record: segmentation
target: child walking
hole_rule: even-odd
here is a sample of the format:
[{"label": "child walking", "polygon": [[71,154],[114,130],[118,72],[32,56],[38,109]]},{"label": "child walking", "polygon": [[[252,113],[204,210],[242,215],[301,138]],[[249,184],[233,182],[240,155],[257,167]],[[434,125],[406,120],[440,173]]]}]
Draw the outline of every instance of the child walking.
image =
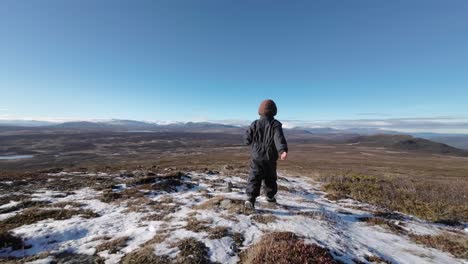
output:
[{"label": "child walking", "polygon": [[267,202],[276,203],[277,183],[277,161],[279,157],[286,161],[288,150],[287,142],[284,135],[281,123],[273,117],[277,115],[277,106],[273,100],[264,100],[260,105],[258,112],[261,118],[252,123],[246,132],[245,139],[245,145],[251,145],[251,150],[250,171],[248,179],[246,192],[247,196],[247,200],[245,203],[245,208],[254,210],[256,198],[260,195],[262,180],[264,183],[264,188],[267,198]]}]

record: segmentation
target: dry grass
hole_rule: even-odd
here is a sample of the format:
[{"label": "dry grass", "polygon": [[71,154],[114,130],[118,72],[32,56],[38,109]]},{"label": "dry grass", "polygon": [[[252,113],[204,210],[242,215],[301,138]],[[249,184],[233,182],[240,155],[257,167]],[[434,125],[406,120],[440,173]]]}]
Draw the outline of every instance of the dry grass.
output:
[{"label": "dry grass", "polygon": [[208,234],[209,234],[208,238],[211,239],[221,239],[225,237],[231,237],[233,241],[232,245],[231,246],[232,250],[236,253],[239,253],[241,247],[242,247],[244,240],[244,236],[240,233],[236,232],[232,233],[230,229],[227,227],[223,226],[219,226],[209,230]]},{"label": "dry grass", "polygon": [[38,260],[41,264],[41,260],[51,257],[53,260],[49,263],[53,263],[82,264],[80,263],[105,264],[105,259],[99,256],[93,255],[95,256],[83,254],[75,254],[67,252],[63,252],[58,254],[53,254],[50,252],[43,252],[32,256],[21,258],[14,258],[4,259],[0,258],[0,263],[5,264],[15,264],[34,263]]},{"label": "dry grass", "polygon": [[459,194],[464,191],[458,189],[465,188],[463,184],[457,187],[453,182],[437,182],[430,183],[427,179],[423,181],[401,177],[380,177],[356,174],[348,174],[343,176],[330,176],[322,178],[326,183],[323,188],[330,194],[329,198],[339,199],[346,198],[352,198],[357,200],[374,204],[397,211],[413,215],[432,221],[446,221],[458,223],[468,221],[468,204],[462,200],[467,198]]},{"label": "dry grass", "polygon": [[297,212],[297,216],[298,215],[306,217],[313,219],[321,220],[326,221],[332,221],[332,215],[322,210],[318,210],[314,211],[301,211]]},{"label": "dry grass", "polygon": [[188,263],[207,264],[211,263],[208,256],[209,250],[203,242],[199,241],[194,238],[188,238],[180,241],[176,243],[176,245],[180,251],[177,255],[175,262],[180,264],[184,263]]},{"label": "dry grass", "polygon": [[174,199],[173,197],[169,195],[165,195],[165,196],[160,197],[159,202],[161,203],[168,204],[175,203]]},{"label": "dry grass", "polygon": [[261,214],[257,214],[253,216],[252,215],[251,220],[252,220],[259,223],[266,224],[272,223],[276,221],[277,219],[277,217],[271,214],[264,214],[266,215]]},{"label": "dry grass", "polygon": [[[50,252],[44,252],[31,256],[17,259],[13,258],[10,258],[6,259],[0,258],[0,263],[5,264],[22,264],[32,262],[49,257],[51,255]],[[98,264],[100,263],[95,263]]]},{"label": "dry grass", "polygon": [[286,192],[290,192],[291,190],[286,186],[279,184],[278,187],[278,191]]},{"label": "dry grass", "polygon": [[127,245],[127,241],[129,240],[129,237],[122,237],[107,241],[97,246],[96,247],[96,252],[101,252],[107,250],[109,251],[109,254],[115,254]]},{"label": "dry grass", "polygon": [[220,239],[222,238],[230,235],[230,231],[228,227],[222,226],[217,226],[217,227],[210,229],[208,233],[209,233],[208,239]]},{"label": "dry grass", "polygon": [[325,264],[332,263],[337,263],[326,249],[320,247],[314,244],[307,244],[295,234],[287,232],[278,232],[276,233],[271,233],[263,236],[261,241],[251,247],[241,254],[241,263],[248,264],[294,264],[317,263]]},{"label": "dry grass", "polygon": [[152,201],[147,204],[148,210],[151,212],[155,212],[148,216],[148,220],[152,219],[155,221],[167,220],[171,218],[170,214],[176,212],[179,208],[180,204],[178,203],[164,203],[160,201]]},{"label": "dry grass", "polygon": [[159,244],[165,241],[169,236],[167,233],[161,233],[154,236],[154,237],[143,244],[143,247],[150,246],[157,244]]},{"label": "dry grass", "polygon": [[0,196],[0,206],[7,204],[11,201],[20,201],[29,199],[31,197],[28,195],[22,194],[20,195],[16,194],[12,194],[6,193],[6,195],[2,196]]},{"label": "dry grass", "polygon": [[72,207],[79,208],[84,205],[81,203],[70,201],[66,201],[68,202],[58,202],[48,205],[49,206],[55,208],[60,208],[64,209],[66,207]]},{"label": "dry grass", "polygon": [[102,195],[100,198],[101,201],[106,203],[117,202],[127,201],[127,200],[143,198],[146,196],[143,192],[136,188],[128,188],[120,192],[115,192],[114,190],[110,189],[104,190]]},{"label": "dry grass", "polygon": [[91,210],[59,209],[49,209],[47,210],[43,209],[32,208],[25,210],[21,213],[6,219],[0,222],[1,231],[6,231],[25,225],[29,225],[46,219],[63,220],[68,219],[76,215],[86,218],[93,218],[99,216]]},{"label": "dry grass", "polygon": [[176,192],[178,191],[178,187],[185,185],[189,188],[191,188],[194,186],[190,183],[187,183],[179,179],[175,179],[169,178],[171,179],[165,179],[152,184],[151,189],[155,191],[171,193]]},{"label": "dry grass", "polygon": [[166,214],[162,213],[154,213],[144,217],[143,220],[146,221],[164,221],[168,216]]},{"label": "dry grass", "polygon": [[171,218],[170,214],[176,212],[179,207],[179,203],[165,203],[161,201],[150,201],[148,204],[144,205],[134,206],[135,208],[139,208],[144,207],[146,211],[154,212],[144,218],[144,220],[149,221],[167,221]]},{"label": "dry grass", "polygon": [[216,196],[209,199],[202,203],[195,206],[194,209],[199,210],[213,210],[219,206],[220,204],[225,198],[224,196]]},{"label": "dry grass", "polygon": [[128,254],[122,259],[121,264],[138,264],[142,263],[157,264],[168,264],[174,262],[167,256],[158,256],[154,254],[154,245],[161,243],[168,237],[168,234],[163,233],[155,235],[151,240],[144,243],[141,248],[134,251]]},{"label": "dry grass", "polygon": [[370,225],[378,225],[388,229],[391,231],[395,233],[402,234],[407,234],[407,231],[400,226],[391,221],[390,220],[378,217],[362,217],[357,220],[364,222],[365,222]]},{"label": "dry grass", "polygon": [[147,197],[146,197],[142,196],[144,197],[134,198],[129,198],[125,200],[126,208],[125,212],[138,212],[145,213],[149,211],[150,211],[150,204],[153,202]]},{"label": "dry grass", "polygon": [[445,232],[439,235],[420,235],[410,234],[409,237],[414,241],[420,244],[426,245],[426,246],[438,249],[442,251],[448,252],[454,255],[455,257],[463,259],[468,259],[468,237],[464,234],[457,234]]},{"label": "dry grass", "polygon": [[151,172],[151,176],[147,176],[139,177],[126,181],[127,184],[135,186],[139,189],[152,190],[162,192],[169,192],[167,193],[177,192],[177,188],[184,185],[189,188],[193,188],[193,184],[189,182],[184,181],[184,176],[186,177],[185,173],[178,171],[177,172],[173,172],[169,174],[163,175],[155,175]]},{"label": "dry grass", "polygon": [[240,248],[241,248],[245,240],[244,236],[243,235],[243,234],[236,232],[232,234],[232,239],[233,239],[236,251]]},{"label": "dry grass", "polygon": [[187,224],[185,227],[187,230],[198,233],[199,232],[205,232],[211,229],[209,225],[211,223],[207,221],[200,220],[194,217],[189,217],[187,220]]},{"label": "dry grass", "polygon": [[115,192],[111,190],[107,190],[105,191],[104,191],[100,199],[102,202],[109,203],[118,200],[122,198],[122,194],[120,193]]},{"label": "dry grass", "polygon": [[151,201],[149,204],[149,205],[153,211],[158,211],[166,213],[166,214],[173,213],[179,208],[180,204],[180,203],[175,202],[167,203],[163,201]]},{"label": "dry grass", "polygon": [[155,182],[160,178],[156,176],[143,176],[145,177],[140,177],[128,180],[127,181],[126,183],[129,185],[142,185],[151,184]]},{"label": "dry grass", "polygon": [[365,256],[365,258],[368,262],[373,263],[380,263],[391,264],[393,263],[389,261],[382,258],[378,256],[372,255],[373,256],[367,255],[369,256]]},{"label": "dry grass", "polygon": [[140,198],[144,197],[144,193],[138,189],[134,188],[125,188],[121,193],[122,197],[125,199]]},{"label": "dry grass", "polygon": [[29,199],[24,199],[26,200],[23,200],[18,204],[17,205],[1,209],[0,210],[0,214],[3,214],[12,212],[17,211],[23,209],[34,207],[38,207],[49,204],[51,202],[45,201],[33,201]]},{"label": "dry grass", "polygon": [[165,256],[158,256],[154,254],[154,251],[152,247],[144,247],[144,248],[136,250],[128,254],[122,259],[121,263],[124,264],[139,264],[143,263],[148,264],[168,264],[172,263],[169,257]]}]

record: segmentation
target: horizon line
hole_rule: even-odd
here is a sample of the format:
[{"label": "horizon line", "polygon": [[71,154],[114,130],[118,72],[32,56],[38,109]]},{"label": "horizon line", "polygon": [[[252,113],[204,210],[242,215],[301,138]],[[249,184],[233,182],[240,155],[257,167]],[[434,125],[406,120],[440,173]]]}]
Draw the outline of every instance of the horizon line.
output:
[{"label": "horizon line", "polygon": [[[376,118],[356,119],[317,120],[280,119],[285,129],[315,129],[328,128],[338,130],[352,130],[354,129],[396,132],[401,133],[424,133],[447,134],[468,134],[468,118],[440,117],[398,118],[384,118],[380,119]],[[12,117],[0,116],[0,125],[9,123],[13,126],[15,122],[20,123],[35,122],[44,124],[36,124],[35,126],[41,126],[49,124],[59,124],[71,122],[87,122],[102,123],[114,121],[132,121],[158,125],[184,124],[191,123],[206,123],[228,125],[238,127],[244,127],[249,125],[253,121],[245,119],[205,119],[183,120],[156,120],[109,118],[40,118]],[[34,126],[33,123],[28,126]]]}]

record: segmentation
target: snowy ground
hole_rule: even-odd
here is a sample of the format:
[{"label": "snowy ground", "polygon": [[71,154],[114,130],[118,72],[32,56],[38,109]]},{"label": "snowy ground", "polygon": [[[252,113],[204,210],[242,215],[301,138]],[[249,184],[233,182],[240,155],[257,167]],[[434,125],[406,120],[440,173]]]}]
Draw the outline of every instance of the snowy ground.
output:
[{"label": "snowy ground", "polygon": [[[281,176],[278,182],[280,186],[277,205],[269,205],[264,198],[259,198],[256,213],[243,212],[242,204],[246,175],[231,176],[215,173],[198,173],[192,172],[181,178],[184,183],[172,189],[152,189],[145,185],[136,188],[129,183],[131,179],[125,176],[100,174],[66,173],[49,174],[51,183],[58,184],[67,177],[109,177],[120,183],[113,187],[114,193],[124,193],[133,188],[139,194],[129,198],[106,202],[101,201],[102,192],[91,188],[81,188],[69,194],[47,190],[36,190],[32,195],[32,200],[50,202],[45,209],[52,208],[54,204],[71,202],[81,204],[79,209],[87,209],[97,213],[98,217],[84,218],[78,215],[64,220],[49,219],[18,227],[13,230],[14,235],[22,238],[31,247],[15,251],[10,248],[0,249],[0,257],[23,257],[48,252],[50,256],[45,255],[32,263],[49,263],[53,261],[52,254],[66,251],[78,254],[99,256],[107,263],[118,263],[126,255],[138,249],[156,237],[162,237],[158,242],[150,245],[156,255],[175,257],[180,250],[174,244],[181,239],[191,237],[203,242],[209,249],[209,257],[213,262],[226,263],[238,263],[240,251],[257,242],[263,234],[275,231],[290,231],[305,238],[308,242],[317,244],[330,250],[335,258],[346,263],[352,263],[357,260],[367,264],[371,256],[392,263],[468,263],[467,261],[455,258],[448,253],[413,243],[406,234],[436,234],[446,231],[464,232],[463,230],[426,222],[412,217],[399,214],[391,214],[387,220],[402,231],[396,232],[378,225],[371,225],[359,220],[363,217],[371,217],[380,210],[372,206],[351,200],[329,201],[320,189],[320,184],[303,177]],[[125,238],[125,244],[116,250],[105,250],[98,252],[95,247],[118,238]],[[212,231],[217,227],[224,227],[228,232],[224,237],[214,236]],[[0,214],[0,221],[21,214],[22,210]],[[19,201],[13,201],[2,206],[0,210],[17,205]],[[243,238],[237,244],[234,234]],[[71,203],[63,209],[74,207]]]}]

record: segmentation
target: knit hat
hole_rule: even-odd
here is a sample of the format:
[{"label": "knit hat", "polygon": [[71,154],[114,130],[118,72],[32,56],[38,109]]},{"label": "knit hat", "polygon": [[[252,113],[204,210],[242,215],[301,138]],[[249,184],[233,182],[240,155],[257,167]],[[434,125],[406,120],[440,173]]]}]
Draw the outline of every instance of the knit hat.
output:
[{"label": "knit hat", "polygon": [[277,112],[277,107],[274,101],[269,99],[267,100],[265,100],[261,103],[258,111],[259,115],[264,116],[272,116],[270,117],[276,116]]}]

